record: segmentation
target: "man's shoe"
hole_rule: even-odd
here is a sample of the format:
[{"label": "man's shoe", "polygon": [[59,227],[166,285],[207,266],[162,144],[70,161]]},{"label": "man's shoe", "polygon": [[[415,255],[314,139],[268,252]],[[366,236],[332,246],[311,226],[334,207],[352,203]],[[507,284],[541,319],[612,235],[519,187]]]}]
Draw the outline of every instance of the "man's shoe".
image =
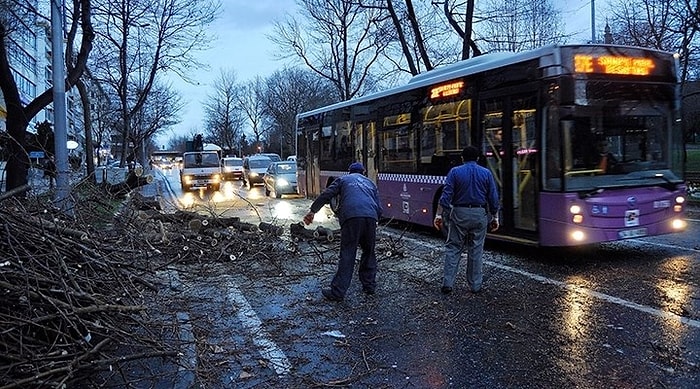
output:
[{"label": "man's shoe", "polygon": [[325,299],[331,301],[341,301],[344,299],[341,297],[334,296],[331,289],[322,289],[322,294]]},{"label": "man's shoe", "polygon": [[452,292],[452,288],[450,287],[443,286],[441,289],[441,293],[444,294],[451,294]]},{"label": "man's shoe", "polygon": [[367,295],[374,295],[375,293],[375,289],[367,288],[363,288],[363,292]]}]

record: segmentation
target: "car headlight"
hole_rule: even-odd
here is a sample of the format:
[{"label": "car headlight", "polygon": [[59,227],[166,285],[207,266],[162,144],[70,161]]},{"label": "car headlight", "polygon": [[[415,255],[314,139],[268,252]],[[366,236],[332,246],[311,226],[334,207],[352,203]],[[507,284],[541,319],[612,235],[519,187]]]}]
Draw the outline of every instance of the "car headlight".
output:
[{"label": "car headlight", "polygon": [[277,184],[280,186],[285,186],[289,185],[289,183],[286,179],[282,178],[281,178],[277,180]]},{"label": "car headlight", "polygon": [[258,175],[258,173],[254,172],[250,172],[249,175],[252,178],[257,177]]}]

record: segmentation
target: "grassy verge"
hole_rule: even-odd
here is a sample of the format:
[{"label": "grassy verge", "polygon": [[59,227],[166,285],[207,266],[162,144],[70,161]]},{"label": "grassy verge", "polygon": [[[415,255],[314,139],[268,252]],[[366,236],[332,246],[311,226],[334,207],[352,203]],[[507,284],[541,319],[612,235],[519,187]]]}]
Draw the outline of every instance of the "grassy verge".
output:
[{"label": "grassy verge", "polygon": [[687,150],[687,161],[686,170],[689,171],[700,171],[700,149],[690,149],[692,150]]}]

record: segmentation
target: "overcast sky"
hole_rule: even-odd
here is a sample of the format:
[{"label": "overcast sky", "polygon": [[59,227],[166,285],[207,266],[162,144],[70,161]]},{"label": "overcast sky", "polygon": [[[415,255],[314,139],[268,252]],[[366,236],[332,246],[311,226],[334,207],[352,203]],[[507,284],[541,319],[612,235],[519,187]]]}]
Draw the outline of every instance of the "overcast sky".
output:
[{"label": "overcast sky", "polygon": [[161,135],[157,141],[159,147],[167,146],[167,140],[174,135],[189,135],[195,128],[202,133],[203,111],[202,104],[213,90],[213,84],[223,69],[235,71],[239,82],[250,80],[257,76],[266,77],[285,66],[282,62],[274,60],[274,46],[266,37],[271,33],[274,20],[281,20],[286,12],[294,15],[296,7],[295,0],[222,0],[222,8],[220,16],[211,27],[215,36],[209,50],[197,53],[201,63],[209,64],[209,70],[194,70],[191,75],[198,85],[189,84],[175,77],[167,79],[183,97],[185,105],[181,115],[182,122],[169,131]]},{"label": "overcast sky", "polygon": [[[215,36],[211,49],[200,53],[200,62],[209,64],[209,69],[204,71],[195,70],[192,75],[199,85],[188,84],[177,78],[168,79],[181,94],[186,105],[181,114],[182,122],[160,136],[157,140],[158,147],[167,146],[167,140],[174,135],[189,135],[194,129],[203,132],[203,104],[207,95],[213,91],[213,83],[223,69],[235,71],[239,82],[244,82],[252,79],[256,76],[265,77],[284,67],[284,63],[274,59],[275,45],[268,40],[267,35],[271,34],[274,21],[282,19],[285,13],[295,14],[297,8],[295,0],[222,0],[221,15],[212,26]],[[591,5],[590,0],[560,0],[552,2],[555,7],[561,7],[566,32],[579,34],[573,42],[584,42],[591,39],[590,27]],[[595,3],[596,9],[596,19],[601,20],[605,0],[599,0]],[[596,26],[597,35],[602,34],[602,26]]]}]

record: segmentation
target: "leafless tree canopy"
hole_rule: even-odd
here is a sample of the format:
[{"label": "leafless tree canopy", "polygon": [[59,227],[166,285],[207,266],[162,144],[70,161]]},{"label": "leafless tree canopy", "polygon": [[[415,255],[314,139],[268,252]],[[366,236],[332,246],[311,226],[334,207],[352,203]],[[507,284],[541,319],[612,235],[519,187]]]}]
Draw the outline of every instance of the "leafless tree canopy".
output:
[{"label": "leafless tree canopy", "polygon": [[291,68],[276,72],[266,79],[262,96],[264,100],[264,111],[271,124],[270,145],[280,145],[280,155],[289,155],[294,153],[295,139],[296,114],[326,105],[337,100],[332,97],[335,91],[328,81],[309,71],[296,68]]},{"label": "leafless tree canopy", "polygon": [[540,1],[516,0],[505,1],[497,0],[490,0],[486,2],[478,2],[475,17],[479,19],[475,24],[475,30],[476,40],[484,52],[505,51],[517,52],[537,48],[548,44],[559,43],[564,35],[560,23],[560,13],[553,6],[550,0]]},{"label": "leafless tree canopy", "polygon": [[239,90],[236,95],[237,103],[242,111],[243,116],[246,122],[253,134],[253,141],[257,144],[253,147],[262,147],[269,130],[269,124],[266,120],[263,95],[263,80],[259,77],[256,78],[241,85]]},{"label": "leafless tree canopy", "polygon": [[241,137],[245,120],[242,110],[239,104],[240,98],[238,95],[241,91],[240,86],[238,85],[235,71],[231,70],[221,70],[220,74],[214,82],[214,89],[207,97],[204,103],[205,119],[207,127],[204,131],[204,136],[211,141],[219,145],[225,149],[234,150],[239,150],[241,143]]},{"label": "leafless tree canopy", "polygon": [[687,0],[673,0],[669,1],[653,0],[631,0],[629,1],[618,1],[612,4],[606,16],[607,23],[610,27],[614,43],[624,44],[654,48],[662,50],[677,52],[681,54],[682,79],[687,80],[700,78],[700,49],[698,33],[700,29],[700,14],[698,14],[698,4]]},{"label": "leafless tree canopy", "polygon": [[372,77],[372,69],[377,66],[378,60],[390,42],[385,33],[389,31],[393,37],[393,32],[386,29],[391,23],[380,8],[364,8],[353,0],[300,0],[302,22],[289,15],[286,20],[277,22],[271,40],[280,46],[283,58],[295,57],[301,59],[308,68],[333,83],[341,100],[346,100],[375,88],[377,79]]},{"label": "leafless tree canopy", "polygon": [[[207,48],[208,37],[207,28],[218,15],[220,5],[219,1],[171,0],[96,0],[95,19],[99,21],[99,38],[96,44],[96,52],[93,68],[103,83],[109,86],[118,99],[121,113],[122,161],[126,154],[125,148],[131,142],[137,147],[167,125],[175,123],[172,116],[166,121],[157,121],[159,128],[137,126],[145,104],[154,98],[150,95],[156,87],[158,76],[171,71],[186,80],[191,78],[190,70],[205,67],[197,61],[197,52]],[[170,92],[160,95],[161,99],[165,96],[172,96]],[[175,108],[180,101],[170,101]],[[160,86],[161,91],[169,88]]]}]

